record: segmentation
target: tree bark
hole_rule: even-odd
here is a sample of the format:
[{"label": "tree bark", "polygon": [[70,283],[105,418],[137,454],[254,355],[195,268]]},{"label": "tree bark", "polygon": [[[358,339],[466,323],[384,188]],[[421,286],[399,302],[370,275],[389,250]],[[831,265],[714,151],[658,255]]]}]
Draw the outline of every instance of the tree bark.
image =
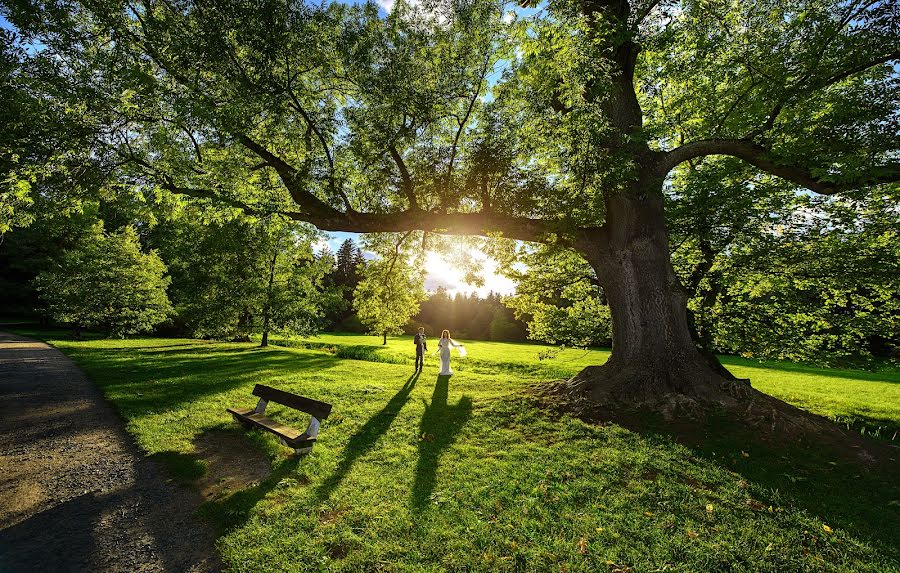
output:
[{"label": "tree bark", "polygon": [[260,347],[268,347],[268,340],[273,292],[274,278],[275,270],[278,254],[278,245],[276,244],[274,252],[270,262],[269,276],[264,313],[262,336]]},{"label": "tree bark", "polygon": [[720,365],[715,365],[697,348],[691,335],[686,308],[687,296],[670,262],[660,180],[656,180],[640,188],[609,196],[606,200],[607,224],[601,232],[586,235],[579,242],[579,249],[594,268],[607,298],[613,324],[612,354],[607,364],[586,368],[566,384],[569,389],[585,393],[597,404],[619,403],[634,407],[648,407],[673,417],[690,416],[706,409],[710,403],[725,404],[740,396],[745,385],[740,384]]},{"label": "tree bark", "polygon": [[386,333],[383,333],[383,345],[386,345],[387,341],[387,337]]}]

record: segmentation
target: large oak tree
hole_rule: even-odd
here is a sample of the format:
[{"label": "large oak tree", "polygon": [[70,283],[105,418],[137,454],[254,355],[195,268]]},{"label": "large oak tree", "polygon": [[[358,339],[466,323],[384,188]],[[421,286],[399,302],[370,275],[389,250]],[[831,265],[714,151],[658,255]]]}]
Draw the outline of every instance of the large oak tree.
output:
[{"label": "large oak tree", "polygon": [[228,0],[2,0],[7,14],[31,47],[22,58],[52,63],[26,66],[17,80],[37,91],[52,73],[53,98],[65,97],[63,84],[101,126],[93,159],[117,185],[149,186],[211,200],[252,213],[278,211],[323,229],[372,233],[430,233],[485,236],[561,245],[576,250],[591,266],[610,306],[614,349],[607,365],[587,368],[567,388],[597,404],[645,405],[676,415],[766,399],[736,381],[694,345],[687,318],[685,291],[670,263],[663,192],[673,173],[712,155],[730,156],[815,194],[861,194],[898,180],[898,24],[898,4],[860,0],[683,0],[563,0],[519,8],[484,0],[398,4],[386,18],[374,5],[312,7],[306,3],[266,0],[252,4]]}]

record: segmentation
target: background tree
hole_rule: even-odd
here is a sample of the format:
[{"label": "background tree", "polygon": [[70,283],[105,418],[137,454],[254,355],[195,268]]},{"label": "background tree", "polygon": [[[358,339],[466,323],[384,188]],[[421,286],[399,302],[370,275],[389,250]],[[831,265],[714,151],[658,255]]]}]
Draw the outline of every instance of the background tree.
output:
[{"label": "background tree", "polygon": [[320,330],[327,309],[332,307],[338,302],[341,292],[324,284],[324,276],[331,270],[333,261],[328,253],[323,257],[317,257],[311,248],[318,235],[315,230],[305,226],[278,221],[269,223],[269,271],[262,313],[262,335],[261,346],[267,346],[269,333],[271,329],[299,336],[307,336]]},{"label": "background tree", "polygon": [[267,344],[269,331],[275,329],[293,334],[306,335],[320,329],[325,309],[335,304],[336,295],[323,284],[323,277],[331,266],[331,260],[313,256],[312,245],[318,235],[307,226],[275,217],[258,218],[242,216],[210,219],[196,206],[189,206],[163,222],[152,232],[151,243],[159,245],[162,256],[168,262],[172,278],[172,299],[176,307],[178,327],[192,336],[248,340],[251,334],[261,334]]},{"label": "background tree", "polygon": [[340,246],[336,255],[333,269],[328,278],[328,283],[341,291],[341,299],[332,306],[327,316],[330,327],[344,331],[356,331],[361,325],[353,314],[353,306],[354,294],[363,272],[366,262],[361,249],[350,239],[346,239]]},{"label": "background tree", "polygon": [[420,302],[426,298],[422,283],[422,277],[417,274],[411,265],[400,257],[385,259],[369,262],[363,272],[363,278],[358,285],[354,294],[354,306],[360,320],[372,334],[382,335],[384,345],[388,335],[402,333],[402,328],[419,309]]},{"label": "background tree", "polygon": [[83,328],[100,327],[111,337],[148,331],[171,315],[172,307],[165,293],[170,279],[165,276],[166,268],[156,252],[142,253],[135,230],[129,227],[116,233],[106,234],[99,223],[90,235],[84,239],[74,248],[65,252],[51,270],[42,272],[37,279],[38,291],[47,302],[50,315],[58,322],[71,324],[78,337]]}]

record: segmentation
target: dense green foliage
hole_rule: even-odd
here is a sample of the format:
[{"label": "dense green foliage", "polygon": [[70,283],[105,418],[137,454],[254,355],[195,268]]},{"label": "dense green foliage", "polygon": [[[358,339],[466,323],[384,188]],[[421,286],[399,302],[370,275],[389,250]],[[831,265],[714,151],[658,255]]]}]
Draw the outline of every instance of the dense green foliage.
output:
[{"label": "dense green foliage", "polygon": [[508,267],[506,272],[517,280],[517,290],[515,295],[507,298],[505,303],[515,311],[518,318],[527,320],[529,338],[540,341],[579,346],[609,345],[611,333],[610,315],[594,273],[590,266],[578,255],[570,250],[549,246],[540,246],[533,249],[527,249],[516,259],[526,268]]},{"label": "dense green foliage", "polygon": [[163,258],[168,262],[173,279],[172,296],[178,313],[179,331],[199,337],[226,339],[245,337],[265,330],[267,315],[270,329],[299,334],[315,332],[321,327],[325,308],[336,303],[337,294],[323,284],[324,275],[332,269],[332,256],[315,257],[311,247],[317,238],[316,233],[307,226],[274,218],[260,219],[242,217],[221,221],[198,221],[203,214],[190,207],[161,223],[151,234],[151,243],[158,245]]},{"label": "dense green foliage", "polygon": [[[356,288],[360,281],[365,264],[365,258],[360,247],[355,244],[353,240],[348,238],[343,241],[334,256],[334,266],[325,278],[325,283],[339,291],[340,297],[327,309],[325,319],[330,330],[337,330],[351,332],[364,332],[365,328],[354,313],[353,308],[353,299]],[[331,256],[327,246],[321,254],[322,257]]]},{"label": "dense green foliage", "polygon": [[388,334],[399,334],[412,316],[418,312],[420,302],[426,298],[421,275],[402,258],[384,259],[370,262],[364,268],[363,275],[354,293],[354,307],[361,322],[371,333],[383,336],[385,342]]},{"label": "dense green foliage", "polygon": [[173,310],[165,292],[170,280],[166,275],[166,266],[155,252],[143,253],[134,229],[130,227],[118,232],[107,234],[98,224],[91,234],[61,256],[54,266],[37,277],[38,290],[47,303],[49,314],[58,322],[72,325],[77,332],[84,328],[98,328],[110,335],[123,335],[149,331],[169,317]]},{"label": "dense green foliage", "polygon": [[[726,439],[712,431],[701,446],[685,448],[665,437],[635,433],[615,425],[591,425],[535,407],[521,390],[553,371],[577,372],[581,365],[602,362],[609,353],[567,350],[552,361],[538,361],[542,346],[468,342],[469,357],[454,364],[457,373],[448,384],[435,381],[436,365],[432,358],[419,378],[410,378],[412,350],[409,337],[391,340],[386,350],[369,337],[320,337],[321,343],[369,344],[372,351],[402,353],[406,366],[341,359],[321,350],[269,348],[185,340],[54,342],[83,367],[122,414],[141,448],[176,468],[190,468],[186,480],[214,465],[193,444],[198,440],[226,441],[221,432],[248,435],[248,441],[227,454],[242,463],[257,449],[272,459],[272,476],[247,489],[220,493],[200,509],[222,529],[217,548],[233,571],[358,571],[380,564],[392,570],[547,571],[667,570],[684,571],[892,571],[899,568],[896,542],[898,481],[882,471],[862,471],[838,458]],[[845,415],[862,408],[884,406],[883,415],[900,424],[897,374],[805,369],[789,364],[730,363],[731,367],[788,400]],[[247,433],[235,426],[224,408],[252,404],[251,387],[261,381],[335,404],[312,454],[299,462],[266,433]],[[299,413],[270,404],[273,417],[298,427],[306,423]]]}]

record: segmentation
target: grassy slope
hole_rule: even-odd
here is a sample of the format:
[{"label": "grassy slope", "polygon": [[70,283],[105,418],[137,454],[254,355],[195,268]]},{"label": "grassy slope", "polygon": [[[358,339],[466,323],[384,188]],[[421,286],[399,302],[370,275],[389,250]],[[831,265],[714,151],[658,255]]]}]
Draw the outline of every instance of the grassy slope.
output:
[{"label": "grassy slope", "polygon": [[[706,449],[690,450],[660,436],[643,436],[615,426],[596,427],[568,418],[556,419],[530,405],[519,393],[524,382],[563,375],[604,356],[570,349],[550,362],[536,361],[537,346],[470,342],[470,357],[449,382],[437,378],[434,357],[421,378],[411,378],[410,366],[344,359],[320,350],[169,340],[140,340],[79,342],[52,341],[80,364],[120,410],[141,447],[187,476],[203,466],[192,454],[194,438],[210,430],[238,431],[223,409],[235,405],[250,405],[252,384],[261,381],[335,404],[313,454],[298,463],[270,437],[252,432],[252,441],[273,458],[273,476],[262,484],[207,503],[200,511],[221,527],[220,552],[235,571],[369,571],[606,571],[626,565],[637,571],[899,571],[900,491],[888,479],[818,458],[786,457],[721,441],[712,436]],[[838,376],[830,380],[807,371],[789,373],[748,364],[735,369],[762,389],[777,388],[777,395],[840,414],[868,412],[877,419],[900,420],[896,375],[878,375],[876,380]],[[403,362],[412,346],[408,339],[392,340],[381,357],[349,337],[319,338],[318,343],[343,344],[342,353]],[[273,417],[300,426],[298,413],[271,407]],[[863,392],[871,387],[879,398],[868,404]]]}]

